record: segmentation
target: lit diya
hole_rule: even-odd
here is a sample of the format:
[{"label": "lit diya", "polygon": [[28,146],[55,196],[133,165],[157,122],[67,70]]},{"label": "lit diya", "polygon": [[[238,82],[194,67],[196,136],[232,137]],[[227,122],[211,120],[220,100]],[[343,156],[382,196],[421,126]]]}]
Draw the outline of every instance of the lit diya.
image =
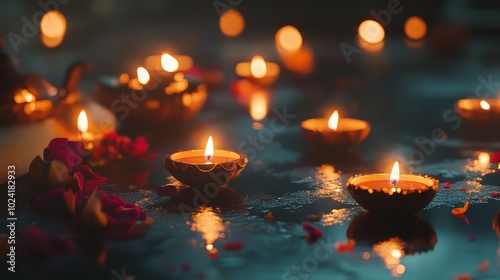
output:
[{"label": "lit diya", "polygon": [[412,174],[400,174],[398,161],[393,166],[391,174],[384,173],[378,174],[355,175],[348,179],[346,185],[350,194],[357,202],[361,206],[365,209],[375,213],[394,214],[392,215],[415,213],[427,206],[434,198],[438,190],[439,181],[433,178],[427,176]]},{"label": "lit diya", "polygon": [[237,177],[245,167],[248,160],[245,154],[226,150],[214,150],[212,137],[210,135],[205,150],[187,150],[165,155],[164,160],[164,166],[171,174],[175,178],[184,184],[196,188],[207,188],[211,185],[218,187],[222,186],[231,180]]},{"label": "lit diya", "polygon": [[280,71],[278,64],[271,62],[266,62],[262,56],[254,56],[250,62],[243,62],[236,65],[235,71],[238,76],[251,80],[261,85],[267,86],[271,84],[278,78]]},{"label": "lit diya", "polygon": [[337,110],[336,109],[329,119],[323,118],[316,118],[303,121],[301,125],[304,136],[310,141],[315,144],[330,145],[351,147],[361,142],[369,135],[371,128],[370,124],[367,122],[362,120],[347,118],[340,118]]},{"label": "lit diya", "polygon": [[456,106],[457,113],[466,121],[471,124],[477,125],[481,125],[496,124],[500,122],[500,99],[462,99],[457,101]]}]

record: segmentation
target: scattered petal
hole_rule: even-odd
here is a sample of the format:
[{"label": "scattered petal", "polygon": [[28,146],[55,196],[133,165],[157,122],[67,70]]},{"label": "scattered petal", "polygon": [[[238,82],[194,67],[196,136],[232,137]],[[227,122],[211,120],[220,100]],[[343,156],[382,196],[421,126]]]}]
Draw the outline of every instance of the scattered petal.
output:
[{"label": "scattered petal", "polygon": [[323,215],[323,213],[318,213],[320,214],[312,215],[307,215],[307,217],[306,217],[308,221],[317,221],[321,220],[321,219]]},{"label": "scattered petal", "polygon": [[181,266],[182,270],[185,271],[189,271],[190,269],[190,264],[186,263],[183,263]]},{"label": "scattered petal", "polygon": [[450,183],[449,182],[445,182],[444,184],[444,188],[451,188],[452,187]]},{"label": "scattered petal", "polygon": [[21,258],[28,259],[41,259],[58,255],[65,254],[69,253],[75,250],[76,246],[71,240],[63,239],[64,238],[45,236],[38,227],[31,227],[26,230],[25,236],[21,239],[19,243],[17,252]]},{"label": "scattered petal", "polygon": [[469,191],[469,188],[465,187],[462,187],[458,190],[461,191]]},{"label": "scattered petal", "polygon": [[488,271],[490,266],[490,264],[489,260],[484,260],[482,263],[477,266],[477,270],[482,273],[484,273]]},{"label": "scattered petal", "polygon": [[210,250],[208,250],[208,257],[213,260],[218,259],[219,256],[218,249],[214,247]]},{"label": "scattered petal", "polygon": [[108,219],[106,215],[102,211],[102,207],[100,199],[96,196],[96,192],[93,192],[89,198],[86,204],[81,213],[83,221],[90,225],[100,227],[104,227],[108,225]]},{"label": "scattered petal", "polygon": [[307,232],[306,235],[306,241],[309,243],[313,243],[323,236],[323,232],[320,229],[313,226],[307,223],[304,223],[303,225],[303,229]]},{"label": "scattered petal", "polygon": [[265,220],[267,221],[271,221],[275,218],[274,217],[271,211],[268,211],[268,212],[264,217]]},{"label": "scattered petal", "polygon": [[476,235],[474,234],[470,234],[469,236],[469,240],[472,242],[476,240]]},{"label": "scattered petal", "polygon": [[454,278],[454,280],[471,280],[473,279],[471,274],[469,273],[466,273],[459,275]]},{"label": "scattered petal", "polygon": [[500,192],[491,192],[491,196],[494,197],[500,197]]},{"label": "scattered petal", "polygon": [[157,193],[159,198],[160,197],[169,197],[177,193],[177,189],[175,185],[167,184],[168,185],[160,186],[155,186],[155,190]]},{"label": "scattered petal", "polygon": [[240,241],[235,241],[237,242],[228,242],[224,244],[224,249],[227,251],[236,251],[240,250],[244,248],[244,243]]},{"label": "scattered petal", "polygon": [[499,152],[497,153],[496,153],[490,156],[490,162],[493,163],[500,163],[500,152]]},{"label": "scattered petal", "polygon": [[355,240],[351,239],[344,243],[338,242],[336,244],[336,249],[339,254],[346,252],[353,252],[355,244],[356,244]]},{"label": "scattered petal", "polygon": [[468,203],[467,201],[463,207],[455,208],[452,210],[452,214],[454,215],[458,215],[465,214],[466,210],[467,212],[469,205],[469,201]]}]

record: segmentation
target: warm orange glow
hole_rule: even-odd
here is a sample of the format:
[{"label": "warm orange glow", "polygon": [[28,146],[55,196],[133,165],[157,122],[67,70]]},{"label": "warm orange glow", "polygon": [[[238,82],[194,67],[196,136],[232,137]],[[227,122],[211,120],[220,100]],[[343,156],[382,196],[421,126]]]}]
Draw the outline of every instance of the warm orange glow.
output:
[{"label": "warm orange glow", "polygon": [[490,163],[490,155],[487,153],[485,153],[483,152],[479,154],[478,159],[480,165],[489,165]]},{"label": "warm orange glow", "polygon": [[137,71],[137,75],[139,83],[143,84],[141,85],[146,85],[150,80],[150,75],[148,71],[143,67],[138,67]]},{"label": "warm orange glow", "polygon": [[405,266],[402,264],[400,264],[396,266],[396,270],[395,268],[397,274],[400,275],[404,274],[405,270]]},{"label": "warm orange glow", "polygon": [[427,30],[427,27],[425,22],[422,18],[415,16],[411,16],[405,23],[404,28],[406,36],[411,39],[415,40],[419,40],[423,38],[426,34]]},{"label": "warm orange glow", "polygon": [[383,26],[379,23],[377,21],[371,20],[364,20],[360,25],[358,29],[358,33],[361,38],[366,42],[374,44],[379,43],[383,41],[385,36],[385,32]]},{"label": "warm orange glow", "polygon": [[263,92],[257,92],[251,95],[250,106],[250,114],[252,118],[256,121],[259,121],[265,118],[267,114],[268,107],[266,94]]},{"label": "warm orange glow", "polygon": [[65,16],[60,12],[55,10],[51,10],[46,13],[42,18],[40,22],[40,28],[42,35],[51,38],[59,38],[64,36],[66,31],[67,24]]},{"label": "warm orange glow", "polygon": [[303,45],[297,52],[291,53],[280,53],[281,60],[284,66],[289,70],[297,74],[304,75],[311,74],[314,69],[314,55],[312,49],[306,45]]},{"label": "warm orange glow", "polygon": [[204,155],[207,160],[211,160],[213,158],[214,154],[214,146],[212,136],[210,136],[207,142]]},{"label": "warm orange glow", "polygon": [[226,226],[221,217],[220,217],[212,210],[209,206],[208,208],[201,208],[198,213],[194,213],[192,217],[194,222],[191,225],[191,230],[199,232],[202,234],[202,238],[206,241],[206,249],[208,250],[217,249],[212,245],[217,239],[224,236],[224,231],[226,230]]},{"label": "warm orange glow", "polygon": [[279,29],[276,34],[276,43],[278,50],[282,49],[288,52],[296,52],[301,48],[303,40],[301,35],[297,28],[292,26],[288,25]]},{"label": "warm orange glow", "polygon": [[267,66],[265,61],[263,57],[261,56],[254,56],[251,61],[250,67],[252,76],[256,78],[261,78],[265,76],[266,76],[267,70]]},{"label": "warm orange glow", "polygon": [[85,111],[86,110],[82,110],[79,115],[77,122],[77,127],[80,133],[84,133],[87,132],[88,128],[88,120],[87,115]]},{"label": "warm orange glow", "polygon": [[481,100],[480,103],[481,108],[484,110],[490,110],[491,106],[490,105],[487,101],[483,100]]},{"label": "warm orange glow", "polygon": [[332,129],[333,130],[337,130],[338,126],[339,119],[339,115],[337,110],[336,109],[329,119],[328,124],[328,128]]},{"label": "warm orange glow", "polygon": [[399,163],[400,162],[396,161],[393,166],[390,176],[390,183],[394,185],[398,184],[398,183],[400,179],[400,172]]},{"label": "warm orange glow", "polygon": [[393,249],[391,253],[391,255],[393,258],[397,258],[397,259],[401,258],[402,254],[400,250],[398,249]]},{"label": "warm orange glow", "polygon": [[120,84],[127,84],[129,81],[129,75],[127,73],[124,73],[120,74],[120,75],[118,79]]},{"label": "warm orange glow", "polygon": [[178,60],[171,55],[166,53],[161,56],[161,65],[164,70],[168,72],[174,72],[178,70],[179,68],[179,64]]},{"label": "warm orange glow", "polygon": [[14,95],[14,101],[19,104],[22,103],[28,103],[33,102],[36,100],[35,96],[25,89],[23,89],[19,91]]},{"label": "warm orange glow", "polygon": [[245,27],[245,21],[241,13],[233,9],[231,9],[224,12],[221,16],[219,21],[219,25],[221,32],[225,35],[229,37],[235,37],[241,34]]}]

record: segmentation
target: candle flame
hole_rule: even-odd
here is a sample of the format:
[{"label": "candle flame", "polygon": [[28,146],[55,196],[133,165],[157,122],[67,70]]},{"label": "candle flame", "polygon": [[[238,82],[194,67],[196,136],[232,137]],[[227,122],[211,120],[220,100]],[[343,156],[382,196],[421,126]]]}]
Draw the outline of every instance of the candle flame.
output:
[{"label": "candle flame", "polygon": [[266,107],[268,106],[266,96],[263,92],[257,92],[253,94],[252,93],[250,104],[250,114],[252,118],[256,121],[260,121],[266,117],[268,108]]},{"label": "candle flame", "polygon": [[267,66],[265,61],[263,57],[261,56],[254,56],[251,61],[251,66],[250,64],[252,76],[256,78],[260,78],[264,77],[267,73]]},{"label": "candle flame", "polygon": [[87,132],[88,128],[88,122],[87,115],[85,111],[86,110],[82,110],[79,115],[77,122],[77,127],[80,133],[84,133]]},{"label": "candle flame", "polygon": [[374,44],[379,43],[383,41],[385,36],[385,32],[383,27],[379,22],[372,20],[364,20],[360,25],[358,29],[358,33],[361,38],[365,41],[369,43]]},{"label": "candle flame", "polygon": [[400,172],[399,163],[400,162],[396,161],[392,169],[390,176],[390,182],[392,185],[396,185],[399,183],[400,177]]},{"label": "candle flame", "polygon": [[337,130],[338,126],[339,119],[339,115],[337,110],[335,110],[333,114],[331,116],[328,122],[328,127],[333,130]]},{"label": "candle flame", "polygon": [[161,56],[161,65],[164,70],[168,72],[174,72],[178,70],[179,68],[179,64],[178,60],[171,55],[167,53],[166,53]]},{"label": "candle flame", "polygon": [[484,110],[490,110],[490,108],[491,108],[489,103],[487,101],[483,100],[481,100],[480,103],[481,108]]},{"label": "candle flame", "polygon": [[490,155],[487,153],[483,152],[479,154],[478,159],[480,165],[489,165],[490,163]]},{"label": "candle flame", "polygon": [[137,75],[139,83],[143,84],[141,85],[146,85],[150,80],[150,75],[148,71],[143,67],[138,67],[137,70]]},{"label": "candle flame", "polygon": [[212,136],[210,136],[207,142],[207,143],[204,155],[206,159],[206,160],[210,161],[213,158],[214,154],[214,148]]}]

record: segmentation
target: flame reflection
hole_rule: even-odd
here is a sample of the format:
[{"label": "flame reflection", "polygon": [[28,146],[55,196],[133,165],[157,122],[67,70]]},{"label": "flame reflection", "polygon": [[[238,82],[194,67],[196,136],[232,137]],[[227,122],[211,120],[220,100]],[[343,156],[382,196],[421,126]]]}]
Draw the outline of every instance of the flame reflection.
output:
[{"label": "flame reflection", "polygon": [[200,208],[199,212],[192,214],[193,222],[191,228],[192,231],[201,232],[202,236],[206,243],[205,247],[209,252],[216,249],[213,244],[216,240],[225,236],[224,231],[226,230],[226,226],[223,222],[221,217],[220,217],[213,211],[211,207],[204,208]]}]

